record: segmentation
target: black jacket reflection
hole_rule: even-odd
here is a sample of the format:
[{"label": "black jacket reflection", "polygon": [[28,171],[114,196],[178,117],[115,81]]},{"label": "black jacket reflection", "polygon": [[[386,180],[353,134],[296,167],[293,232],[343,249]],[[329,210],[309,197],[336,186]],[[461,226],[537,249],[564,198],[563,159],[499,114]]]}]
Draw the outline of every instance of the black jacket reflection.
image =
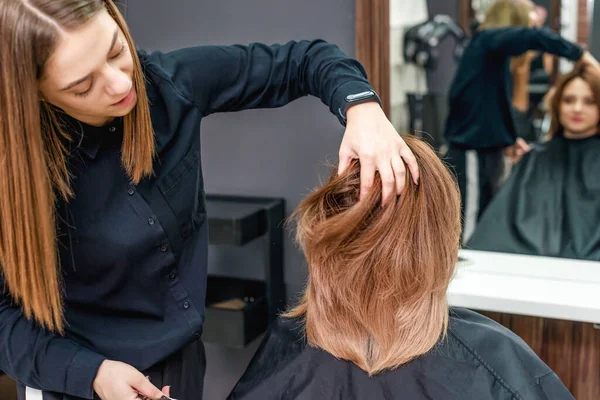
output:
[{"label": "black jacket reflection", "polygon": [[419,400],[482,400],[493,399],[560,400],[573,398],[554,372],[550,370],[518,336],[490,319],[469,310],[455,308],[451,309],[448,334],[430,352],[399,368],[371,377],[351,362],[340,360],[325,352],[307,345],[299,321],[280,318],[272,326],[244,374],[230,395],[228,400],[390,400],[394,399]]}]

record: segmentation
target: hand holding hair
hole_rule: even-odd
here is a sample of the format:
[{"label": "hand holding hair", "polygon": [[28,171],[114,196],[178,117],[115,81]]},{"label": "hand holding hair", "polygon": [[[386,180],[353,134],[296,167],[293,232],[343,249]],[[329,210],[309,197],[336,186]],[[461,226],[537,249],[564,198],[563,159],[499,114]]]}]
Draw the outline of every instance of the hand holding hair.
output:
[{"label": "hand holding hair", "polygon": [[599,77],[600,77],[600,63],[596,59],[589,51],[585,51],[583,55],[580,60],[582,63],[588,67],[590,72]]},{"label": "hand holding hair", "polygon": [[338,173],[341,174],[347,170],[353,159],[359,159],[361,167],[360,176],[360,198],[363,199],[373,185],[375,172],[378,171],[382,181],[382,205],[387,204],[394,196],[401,193],[405,184],[407,165],[414,183],[418,185],[419,177],[419,169],[414,155],[388,119],[378,103],[370,102],[351,106],[347,111],[347,126],[340,148]]}]

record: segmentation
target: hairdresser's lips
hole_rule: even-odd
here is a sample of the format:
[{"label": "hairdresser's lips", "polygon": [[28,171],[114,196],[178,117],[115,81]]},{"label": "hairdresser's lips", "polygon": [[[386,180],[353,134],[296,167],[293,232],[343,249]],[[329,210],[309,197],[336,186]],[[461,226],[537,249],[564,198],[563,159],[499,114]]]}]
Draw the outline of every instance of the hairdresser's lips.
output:
[{"label": "hairdresser's lips", "polygon": [[112,104],[112,106],[119,107],[123,107],[128,106],[132,103],[136,96],[136,94],[134,88],[132,87],[129,92],[123,99],[116,103]]},{"label": "hairdresser's lips", "polygon": [[584,122],[584,118],[579,116],[575,116],[571,117],[571,122],[574,123],[580,123]]}]

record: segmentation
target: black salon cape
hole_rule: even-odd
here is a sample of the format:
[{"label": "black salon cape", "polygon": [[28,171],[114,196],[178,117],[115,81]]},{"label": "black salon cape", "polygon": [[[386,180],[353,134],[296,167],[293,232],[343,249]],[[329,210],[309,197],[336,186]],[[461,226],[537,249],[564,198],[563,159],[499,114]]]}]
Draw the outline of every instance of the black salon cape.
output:
[{"label": "black salon cape", "polygon": [[477,227],[467,245],[469,249],[592,260],[600,261],[600,137],[596,136],[580,140],[557,137],[536,147],[517,164],[509,177],[482,215]]},{"label": "black salon cape", "polygon": [[520,399],[532,400],[553,399],[574,399],[559,379],[534,353],[519,337],[490,319],[471,311],[457,308],[451,310],[448,336],[427,354],[395,370],[388,371],[371,378],[363,371],[352,363],[337,359],[325,352],[306,345],[299,323],[295,320],[279,319],[274,323],[244,374],[227,400],[457,400]]}]

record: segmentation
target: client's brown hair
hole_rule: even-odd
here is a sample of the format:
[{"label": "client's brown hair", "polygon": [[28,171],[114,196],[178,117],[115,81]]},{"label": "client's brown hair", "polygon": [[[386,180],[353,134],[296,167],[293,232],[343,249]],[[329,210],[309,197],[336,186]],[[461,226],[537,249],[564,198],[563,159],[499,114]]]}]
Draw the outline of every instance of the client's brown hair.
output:
[{"label": "client's brown hair", "polygon": [[569,73],[562,75],[555,84],[555,88],[552,95],[548,99],[550,114],[551,112],[551,124],[546,138],[551,139],[557,136],[562,136],[564,128],[560,122],[560,107],[564,91],[569,83],[576,78],[580,78],[588,84],[593,92],[598,109],[600,110],[600,79],[594,73],[589,71],[589,67],[585,64],[581,62],[578,62]]},{"label": "client's brown hair", "polygon": [[307,287],[299,303],[283,316],[303,319],[307,342],[341,359],[349,360],[371,375],[400,366],[429,351],[446,332],[448,322],[447,289],[457,261],[461,228],[459,190],[451,174],[429,145],[411,136],[403,137],[416,157],[420,170],[420,183],[415,185],[407,172],[404,193],[386,206],[381,207],[381,182],[378,175],[372,189],[365,199],[359,202],[359,162],[354,162],[347,172],[339,177],[335,168],[327,183],[310,194],[301,202],[291,218],[296,224],[296,237],[307,259],[309,273]]}]

